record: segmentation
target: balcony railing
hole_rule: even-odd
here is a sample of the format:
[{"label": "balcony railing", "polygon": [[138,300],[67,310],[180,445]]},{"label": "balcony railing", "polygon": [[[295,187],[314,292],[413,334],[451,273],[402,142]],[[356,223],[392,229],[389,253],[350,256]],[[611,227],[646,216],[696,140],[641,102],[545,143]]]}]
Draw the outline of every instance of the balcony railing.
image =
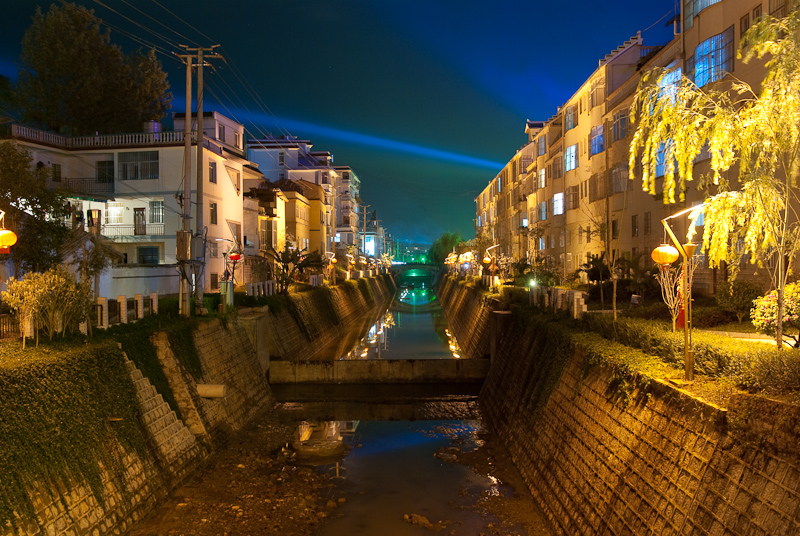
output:
[{"label": "balcony railing", "polygon": [[[70,137],[21,125],[12,125],[12,137],[24,139],[69,149],[108,147],[173,145],[184,141],[184,131],[170,131],[151,133],[136,133]],[[193,131],[191,140],[195,142],[195,135]]]},{"label": "balcony railing", "polygon": [[101,234],[108,237],[146,236],[155,235],[165,235],[164,223],[148,223],[146,224],[123,225],[115,224],[104,224],[101,229]]},{"label": "balcony railing", "polygon": [[115,191],[114,183],[113,179],[81,178],[63,178],[59,181],[50,181],[53,186],[66,189],[73,193],[92,195],[113,195]]}]

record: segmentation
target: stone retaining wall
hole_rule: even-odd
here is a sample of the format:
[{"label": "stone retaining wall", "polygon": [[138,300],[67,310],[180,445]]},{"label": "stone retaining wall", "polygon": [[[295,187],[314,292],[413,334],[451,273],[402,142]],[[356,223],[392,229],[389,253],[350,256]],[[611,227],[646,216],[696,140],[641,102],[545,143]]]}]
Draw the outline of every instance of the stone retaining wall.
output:
[{"label": "stone retaining wall", "polygon": [[[530,328],[517,331],[510,327],[499,336],[497,353],[479,399],[486,420],[504,442],[535,498],[549,517],[556,533],[566,535],[680,534],[685,535],[800,535],[800,410],[797,406],[748,395],[734,396],[728,411],[694,398],[674,386],[657,382],[635,388],[628,404],[623,404],[616,380],[606,368],[586,366],[580,349],[567,356],[548,355],[547,334]],[[449,317],[466,306],[474,307],[472,322],[482,322],[479,291],[462,286],[441,301]],[[486,323],[452,326],[459,341],[487,328]]]},{"label": "stone retaining wall", "polygon": [[[316,332],[309,338],[309,326],[301,326],[291,312],[285,309],[271,313],[269,329],[270,333],[269,341],[270,359],[294,362],[321,360],[325,358],[325,354],[331,352],[333,347],[340,346],[345,354],[356,344],[363,333],[354,338],[353,333],[358,332],[366,311],[374,311],[376,319],[378,312],[382,311],[388,300],[392,298],[396,289],[391,279],[380,276],[363,280],[371,287],[376,303],[370,305],[360,291],[349,282],[329,287],[339,319],[338,323],[334,318],[326,317],[324,313],[315,319]],[[292,296],[298,307],[311,314],[319,313],[319,303],[315,303],[311,293],[300,293]]]},{"label": "stone retaining wall", "polygon": [[[243,325],[236,319],[231,319],[226,326],[219,321],[201,322],[195,332],[195,343],[204,372],[200,383],[226,385],[225,398],[203,399],[197,393],[197,383],[180,364],[173,354],[165,332],[154,335],[153,341],[181,413],[181,420],[132,361],[125,361],[136,390],[140,412],[140,425],[147,444],[147,456],[141,460],[136,454],[128,452],[115,440],[109,442],[108,448],[116,450],[123,459],[126,467],[125,490],[119,489],[109,475],[104,472],[102,479],[107,492],[107,504],[104,510],[85,483],[77,482],[71,489],[61,492],[64,502],[40,483],[32,483],[30,487],[39,520],[47,536],[123,534],[199,467],[209,457],[210,451],[231,433],[240,429],[260,412],[272,406],[272,397],[256,353],[248,338]],[[21,520],[22,534],[43,535],[35,523]],[[0,536],[10,536],[14,533],[9,526],[0,529]]]}]

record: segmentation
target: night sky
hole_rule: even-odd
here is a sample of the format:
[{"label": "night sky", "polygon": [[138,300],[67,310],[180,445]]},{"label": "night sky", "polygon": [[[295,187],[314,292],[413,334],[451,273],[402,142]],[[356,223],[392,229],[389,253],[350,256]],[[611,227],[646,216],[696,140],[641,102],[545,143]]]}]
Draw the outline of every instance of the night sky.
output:
[{"label": "night sky", "polygon": [[[204,110],[216,110],[245,123],[251,136],[290,134],[313,141],[315,150],[331,151],[336,165],[350,165],[362,180],[362,199],[397,239],[428,244],[445,231],[459,231],[466,238],[473,237],[474,198],[526,141],[525,120],[548,120],[598,66],[598,60],[641,29],[646,45],[660,45],[670,40],[673,28],[664,26],[677,9],[674,0],[619,0],[608,4],[578,0],[571,3],[503,0],[477,2],[466,0],[266,0],[239,2],[212,2],[204,0],[79,0],[111,26],[112,40],[127,50],[156,45],[173,89],[173,108],[184,111],[184,71],[180,62],[165,53],[181,51],[176,44],[209,46],[217,43],[228,62],[215,73],[205,72],[209,89]],[[0,73],[15,80],[21,39],[38,3],[46,10],[50,3],[33,0],[5,0],[0,30]]]}]

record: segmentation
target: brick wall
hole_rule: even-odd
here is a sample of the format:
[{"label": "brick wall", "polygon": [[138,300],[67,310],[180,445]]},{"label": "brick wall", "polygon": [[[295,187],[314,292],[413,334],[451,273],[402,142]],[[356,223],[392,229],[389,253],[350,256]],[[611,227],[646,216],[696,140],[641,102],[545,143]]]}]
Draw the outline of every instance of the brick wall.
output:
[{"label": "brick wall", "polygon": [[[498,353],[481,392],[480,403],[486,422],[502,439],[530,489],[559,535],[679,534],[684,535],[800,535],[800,408],[746,394],[733,398],[728,411],[703,402],[670,385],[657,382],[634,388],[629,403],[623,404],[611,373],[603,367],[587,368],[580,348],[566,356],[553,355],[546,332],[508,328],[498,341]],[[478,306],[477,290],[464,288],[448,294],[447,311]],[[459,327],[452,325],[459,340],[487,326],[468,323],[484,321],[474,310]]]}]

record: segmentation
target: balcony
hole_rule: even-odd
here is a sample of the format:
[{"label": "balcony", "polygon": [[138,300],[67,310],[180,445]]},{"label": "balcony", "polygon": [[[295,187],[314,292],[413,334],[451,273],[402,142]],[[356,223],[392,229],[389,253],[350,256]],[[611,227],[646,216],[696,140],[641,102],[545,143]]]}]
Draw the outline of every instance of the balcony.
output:
[{"label": "balcony", "polygon": [[[70,137],[25,126],[14,124],[12,128],[12,137],[68,149],[84,149],[104,147],[123,147],[172,145],[184,143],[184,131],[171,131],[151,133],[136,133]],[[192,141],[195,141],[194,133],[192,133]]]},{"label": "balcony", "polygon": [[71,193],[76,194],[101,196],[110,197],[115,193],[115,187],[113,179],[81,178],[63,178],[59,181],[49,181],[50,185],[56,188],[66,190]]},{"label": "balcony", "polygon": [[104,224],[101,229],[101,234],[110,238],[116,238],[140,236],[161,236],[165,234],[165,227],[163,223],[149,223],[145,224],[135,224],[131,225],[119,224]]}]

